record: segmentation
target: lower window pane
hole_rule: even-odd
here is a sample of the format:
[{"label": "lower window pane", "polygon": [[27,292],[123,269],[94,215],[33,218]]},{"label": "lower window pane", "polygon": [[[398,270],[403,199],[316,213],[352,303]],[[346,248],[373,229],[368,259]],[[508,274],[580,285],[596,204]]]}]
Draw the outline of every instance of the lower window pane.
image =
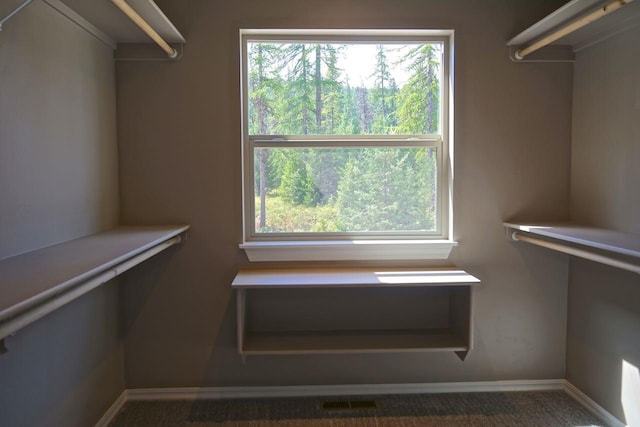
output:
[{"label": "lower window pane", "polygon": [[432,147],[415,147],[411,148],[258,148],[254,149],[255,228],[257,233],[321,233],[435,231],[436,206],[437,150]]}]

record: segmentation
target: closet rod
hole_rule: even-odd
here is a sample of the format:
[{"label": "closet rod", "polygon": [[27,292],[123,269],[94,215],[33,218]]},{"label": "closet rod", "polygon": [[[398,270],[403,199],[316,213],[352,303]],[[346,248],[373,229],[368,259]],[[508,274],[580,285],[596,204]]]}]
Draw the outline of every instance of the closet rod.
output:
[{"label": "closet rod", "polygon": [[26,0],[4,18],[0,21],[0,31],[2,31],[2,27],[6,21],[7,22],[9,20],[18,13],[24,8],[32,2],[34,0]]},{"label": "closet rod", "polygon": [[567,35],[612,12],[628,4],[634,0],[614,0],[583,17],[559,29],[553,33],[526,47],[516,51],[514,56],[518,60],[522,60],[528,55]]},{"label": "closet rod", "polygon": [[511,234],[512,240],[525,242],[550,249],[567,254],[575,256],[592,261],[640,274],[640,265],[638,265],[588,251],[570,246],[551,242],[541,239],[529,236],[521,232],[516,231]]},{"label": "closet rod", "polygon": [[148,23],[134,10],[133,10],[125,0],[111,0],[117,6],[155,42],[164,50],[171,59],[175,59],[178,55],[177,50],[171,47]]},{"label": "closet rod", "polygon": [[[8,336],[81,296],[105,283],[166,249],[181,242],[181,236],[176,236],[147,250],[128,260],[123,262],[67,291],[60,294],[38,305],[33,306],[18,314],[5,320],[0,321],[0,340],[4,340]],[[2,345],[0,342],[0,355],[2,352]]]}]

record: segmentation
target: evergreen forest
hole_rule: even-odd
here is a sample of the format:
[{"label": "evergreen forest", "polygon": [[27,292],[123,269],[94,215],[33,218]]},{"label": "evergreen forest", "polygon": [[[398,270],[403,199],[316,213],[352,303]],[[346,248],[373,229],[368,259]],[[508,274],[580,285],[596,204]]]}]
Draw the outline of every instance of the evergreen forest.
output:
[{"label": "evergreen forest", "polygon": [[[437,148],[400,142],[406,138],[439,134],[442,45],[435,43],[375,45],[374,58],[367,58],[371,68],[364,70],[366,76],[356,81],[345,59],[356,59],[358,45],[250,41],[248,45],[248,135],[274,138],[273,147],[254,148],[255,229],[257,233],[431,231],[435,229],[437,174]],[[311,142],[303,146],[287,145],[287,139],[277,136],[308,136]],[[326,141],[336,136],[359,141],[340,147]],[[376,135],[378,139],[396,136],[395,140],[381,146],[369,143]]]}]

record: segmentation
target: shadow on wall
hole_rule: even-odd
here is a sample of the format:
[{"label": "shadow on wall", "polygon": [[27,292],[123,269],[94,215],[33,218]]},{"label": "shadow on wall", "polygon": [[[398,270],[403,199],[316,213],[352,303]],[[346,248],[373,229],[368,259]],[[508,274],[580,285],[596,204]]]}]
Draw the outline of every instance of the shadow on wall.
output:
[{"label": "shadow on wall", "polygon": [[180,247],[173,247],[157,255],[123,275],[121,280],[126,283],[122,291],[121,302],[125,308],[125,314],[122,319],[122,330],[125,335],[130,331],[133,325],[151,296],[154,289],[169,264],[169,259],[173,257]]}]

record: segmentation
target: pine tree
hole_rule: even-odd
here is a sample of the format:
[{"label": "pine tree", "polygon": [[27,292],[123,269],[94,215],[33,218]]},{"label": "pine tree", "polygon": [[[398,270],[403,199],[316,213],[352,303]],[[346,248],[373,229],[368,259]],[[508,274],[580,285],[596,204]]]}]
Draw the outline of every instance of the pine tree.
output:
[{"label": "pine tree", "polygon": [[409,134],[434,134],[438,132],[440,113],[439,108],[440,86],[439,72],[440,62],[438,57],[441,53],[440,45],[424,44],[410,49],[402,59],[411,75],[407,83],[399,92],[398,124],[400,133]]},{"label": "pine tree", "polygon": [[370,104],[369,90],[365,87],[357,87],[355,90],[357,111],[357,115],[359,122],[359,128],[361,134],[371,134],[372,130],[373,120],[373,115],[372,108]]},{"label": "pine tree", "polygon": [[359,155],[352,156],[346,164],[343,176],[338,188],[337,205],[339,221],[346,231],[432,230],[434,223],[434,208],[431,195],[434,190],[435,171],[429,155],[424,153],[425,148],[411,149],[380,148],[376,149],[361,149]]},{"label": "pine tree", "polygon": [[279,54],[280,60],[279,68],[289,70],[283,85],[283,92],[279,95],[278,116],[282,118],[275,133],[287,135],[306,135],[314,132],[315,126],[315,104],[314,87],[315,73],[312,65],[311,56],[313,49],[307,44],[298,43],[281,45]]},{"label": "pine tree", "polygon": [[342,114],[343,95],[342,86],[340,82],[340,71],[337,66],[339,49],[332,45],[326,45],[324,48],[324,62],[327,70],[323,78],[322,87],[321,114],[323,118],[319,133],[331,135],[336,133],[340,127],[343,119]]},{"label": "pine tree", "polygon": [[[270,132],[269,122],[272,112],[275,82],[270,76],[273,64],[274,54],[277,50],[275,46],[261,43],[250,44],[249,60],[250,72],[248,77],[250,90],[249,101],[250,113],[249,133],[264,135]],[[260,201],[260,210],[258,226],[261,230],[266,224],[266,202],[268,150],[259,147],[256,152],[258,172],[257,176],[258,180],[257,184]]]},{"label": "pine tree", "polygon": [[377,45],[376,63],[374,73],[370,76],[374,78],[374,87],[370,90],[371,102],[373,109],[374,117],[372,125],[372,132],[375,134],[389,134],[390,119],[389,117],[392,111],[389,104],[390,88],[392,79],[387,62],[387,58],[384,45]]},{"label": "pine tree", "polygon": [[336,133],[342,135],[355,135],[360,134],[361,130],[357,104],[356,91],[349,86],[349,81],[347,80],[344,87],[341,88],[341,97],[342,101],[341,106],[340,121]]},{"label": "pine tree", "polygon": [[315,99],[316,133],[322,133],[318,131],[322,128],[322,76],[321,72],[322,56],[322,48],[319,44],[315,46],[315,77],[314,82],[316,98]]},{"label": "pine tree", "polygon": [[284,165],[278,194],[282,197],[284,201],[291,205],[315,206],[318,205],[321,199],[320,191],[308,171],[309,167],[301,158],[299,153],[289,151]]},{"label": "pine tree", "polygon": [[[408,70],[412,73],[407,83],[399,92],[398,126],[400,132],[411,134],[435,134],[439,132],[440,109],[440,64],[442,49],[440,45],[432,44],[425,44],[410,49],[403,58]],[[424,164],[434,171],[436,162],[434,150],[428,150]],[[425,189],[429,188],[428,198],[430,206],[435,206],[436,200],[435,186],[432,190],[430,185],[425,185]]]}]

